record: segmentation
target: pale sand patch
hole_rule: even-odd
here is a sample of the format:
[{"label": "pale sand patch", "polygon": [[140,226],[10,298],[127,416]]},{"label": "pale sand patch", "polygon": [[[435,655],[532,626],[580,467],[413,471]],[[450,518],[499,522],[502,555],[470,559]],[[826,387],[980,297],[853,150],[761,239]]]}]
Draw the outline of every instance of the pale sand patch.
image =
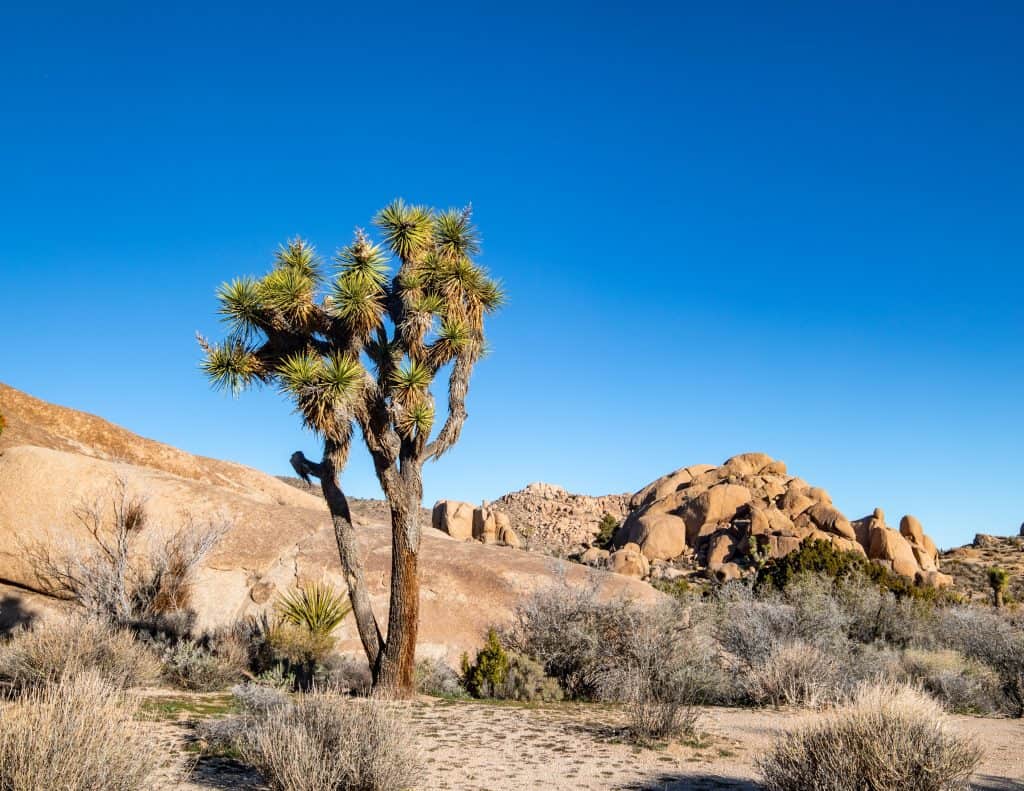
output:
[{"label": "pale sand patch", "polygon": [[[563,704],[535,707],[422,699],[406,704],[411,736],[420,748],[424,770],[416,787],[422,791],[527,791],[531,789],[632,789],[636,791],[669,791],[725,789],[753,791],[759,787],[753,761],[783,731],[817,714],[794,710],[702,708],[701,740],[653,749],[635,747],[621,739],[622,713],[613,707],[583,704]],[[974,782],[979,791],[1024,790],[1024,721],[954,716],[956,726],[978,737],[986,753]],[[198,791],[214,788],[265,791],[256,774],[233,761],[202,759],[186,783],[170,783],[165,787]],[[189,737],[188,714],[179,721],[151,723],[181,750]]]}]

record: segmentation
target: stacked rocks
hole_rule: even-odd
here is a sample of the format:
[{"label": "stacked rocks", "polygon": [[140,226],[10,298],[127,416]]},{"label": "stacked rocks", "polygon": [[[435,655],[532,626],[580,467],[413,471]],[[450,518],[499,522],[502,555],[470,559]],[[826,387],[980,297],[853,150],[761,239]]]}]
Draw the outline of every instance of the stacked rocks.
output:
[{"label": "stacked rocks", "polygon": [[899,574],[926,585],[946,586],[953,580],[939,571],[937,549],[914,516],[903,517],[898,531],[887,526],[881,508],[862,520],[850,521],[833,504],[828,492],[788,473],[785,464],[762,453],[748,453],[731,458],[720,466],[696,465],[679,469],[652,482],[629,498],[629,514],[613,540],[617,550],[605,561],[610,569],[622,568],[636,577],[642,564],[625,561],[638,553],[650,562],[671,560],[690,553],[719,580],[739,578],[757,557],[779,558],[797,549],[807,537],[827,541],[840,550],[858,552]]},{"label": "stacked rocks", "polygon": [[435,504],[432,514],[432,527],[460,540],[476,540],[486,544],[496,544],[518,548],[522,546],[522,542],[513,528],[507,515],[500,511],[486,506],[476,507],[468,503],[451,500],[441,500]]}]

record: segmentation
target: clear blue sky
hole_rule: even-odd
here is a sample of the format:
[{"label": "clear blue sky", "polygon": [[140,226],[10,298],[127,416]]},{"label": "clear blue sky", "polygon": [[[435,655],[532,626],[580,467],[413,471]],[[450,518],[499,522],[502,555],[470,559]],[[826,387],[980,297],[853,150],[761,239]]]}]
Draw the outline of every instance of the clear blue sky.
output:
[{"label": "clear blue sky", "polygon": [[[541,479],[587,493],[632,490],[676,467],[760,449],[788,462],[791,470],[829,491],[851,518],[883,506],[893,523],[905,512],[917,514],[941,545],[962,543],[976,531],[1015,532],[1024,516],[1024,273],[1024,5],[962,2],[507,4],[503,13],[450,3],[181,5],[161,11],[154,4],[6,5],[0,13],[0,380],[46,399],[94,412],[149,437],[284,474],[292,450],[317,448],[272,390],[233,399],[209,391],[198,370],[194,330],[216,335],[214,288],[232,275],[264,272],[279,241],[301,233],[329,254],[394,196],[444,206],[473,202],[485,242],[483,261],[506,283],[510,304],[491,323],[493,355],[480,366],[471,391],[470,419],[459,447],[427,471],[426,496],[481,500]],[[357,452],[344,480],[351,495],[375,496],[371,465]]]}]

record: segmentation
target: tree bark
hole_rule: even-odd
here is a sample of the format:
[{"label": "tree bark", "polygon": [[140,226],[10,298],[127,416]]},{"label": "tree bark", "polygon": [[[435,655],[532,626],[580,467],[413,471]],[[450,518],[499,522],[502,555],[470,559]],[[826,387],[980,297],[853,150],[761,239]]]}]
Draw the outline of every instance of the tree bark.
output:
[{"label": "tree bark", "polygon": [[377,674],[384,645],[384,641],[370,602],[347,499],[338,483],[337,472],[333,459],[333,449],[329,443],[325,443],[324,459],[315,474],[319,474],[322,492],[330,510],[339,556],[349,593],[349,598],[360,639],[372,673]]},{"label": "tree bark", "polygon": [[385,491],[391,507],[392,531],[392,570],[387,641],[373,685],[396,695],[407,696],[414,693],[415,655],[419,621],[419,585],[418,564],[421,533],[420,510],[422,495],[421,469],[418,464],[410,464]]}]

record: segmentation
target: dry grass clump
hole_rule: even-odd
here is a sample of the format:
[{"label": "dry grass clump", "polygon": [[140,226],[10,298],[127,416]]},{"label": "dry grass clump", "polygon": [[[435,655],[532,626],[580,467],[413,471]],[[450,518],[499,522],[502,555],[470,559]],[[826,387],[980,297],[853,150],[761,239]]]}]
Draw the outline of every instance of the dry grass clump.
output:
[{"label": "dry grass clump", "polygon": [[986,714],[998,713],[1003,707],[1003,699],[1000,678],[994,670],[982,663],[965,657],[955,650],[939,650],[907,649],[901,659],[902,669],[909,679],[918,684],[953,711]]},{"label": "dry grass clump", "polygon": [[851,704],[781,737],[767,754],[757,761],[768,791],[959,791],[969,789],[969,778],[980,759],[980,751],[974,740],[953,733],[939,703],[914,688],[889,684],[863,686]]},{"label": "dry grass clump", "polygon": [[161,664],[158,657],[129,631],[113,628],[98,620],[78,616],[45,623],[19,633],[0,647],[0,679],[17,691],[91,671],[112,686],[122,689],[147,685],[155,682],[161,674]]},{"label": "dry grass clump", "polygon": [[839,702],[843,695],[843,670],[835,657],[815,646],[797,639],[775,645],[763,662],[753,667],[744,678],[744,687],[750,701],[757,705],[768,704],[776,706],[787,705],[800,705],[817,708]]},{"label": "dry grass clump", "polygon": [[96,672],[63,678],[52,685],[39,686],[28,691],[19,699],[0,708],[0,788],[11,791],[52,789],[56,791],[137,791],[154,788],[155,755],[159,747],[135,722],[136,704]]},{"label": "dry grass clump", "polygon": [[395,791],[413,786],[418,769],[418,757],[410,746],[407,730],[394,708],[379,700],[347,698],[334,693],[315,691],[300,695],[290,704],[273,706],[268,712],[251,711],[240,720],[242,727],[234,737],[235,745],[244,759],[259,769],[273,791]]}]

